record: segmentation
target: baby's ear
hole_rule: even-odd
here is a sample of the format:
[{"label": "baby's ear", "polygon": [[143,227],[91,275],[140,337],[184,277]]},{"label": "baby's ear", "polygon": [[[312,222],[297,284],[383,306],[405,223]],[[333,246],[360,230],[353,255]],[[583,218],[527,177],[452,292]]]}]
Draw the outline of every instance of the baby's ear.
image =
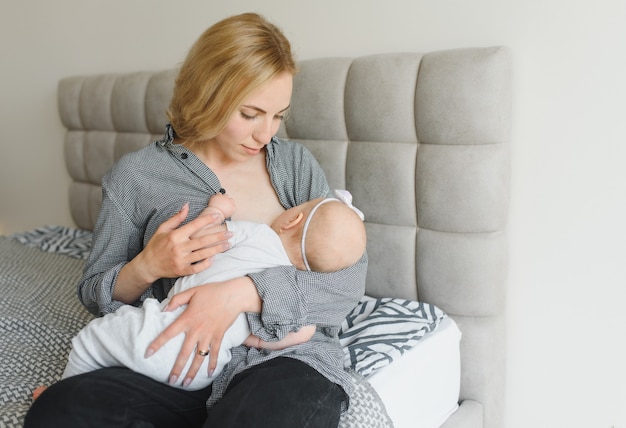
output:
[{"label": "baby's ear", "polygon": [[291,218],[286,222],[282,224],[281,225],[281,229],[285,230],[289,230],[292,229],[302,222],[303,218],[304,220],[304,215],[300,210],[295,217]]}]

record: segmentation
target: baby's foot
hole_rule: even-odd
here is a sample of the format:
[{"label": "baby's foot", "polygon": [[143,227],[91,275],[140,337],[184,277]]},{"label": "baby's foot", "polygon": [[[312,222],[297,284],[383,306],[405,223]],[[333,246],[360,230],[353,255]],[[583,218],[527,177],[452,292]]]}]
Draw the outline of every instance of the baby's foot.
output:
[{"label": "baby's foot", "polygon": [[43,385],[34,389],[32,396],[33,400],[36,400],[47,388],[47,386]]}]

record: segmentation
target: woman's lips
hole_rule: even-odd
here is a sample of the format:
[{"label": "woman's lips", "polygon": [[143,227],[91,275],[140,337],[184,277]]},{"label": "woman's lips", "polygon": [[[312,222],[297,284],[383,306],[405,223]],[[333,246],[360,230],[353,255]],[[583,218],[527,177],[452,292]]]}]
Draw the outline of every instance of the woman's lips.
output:
[{"label": "woman's lips", "polygon": [[261,151],[262,147],[260,148],[252,148],[244,145],[243,147],[245,152],[250,155],[255,155],[259,153]]}]

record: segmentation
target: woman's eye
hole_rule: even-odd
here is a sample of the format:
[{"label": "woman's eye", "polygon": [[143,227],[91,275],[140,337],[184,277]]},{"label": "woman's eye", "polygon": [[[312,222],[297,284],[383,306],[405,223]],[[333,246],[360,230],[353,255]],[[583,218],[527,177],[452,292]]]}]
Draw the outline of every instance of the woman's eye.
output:
[{"label": "woman's eye", "polygon": [[[246,120],[253,120],[258,118],[258,114],[254,114],[252,115],[244,113],[246,112],[240,111],[241,116]],[[281,121],[285,120],[286,116],[285,114],[279,114],[274,116],[275,121],[276,120]]]}]

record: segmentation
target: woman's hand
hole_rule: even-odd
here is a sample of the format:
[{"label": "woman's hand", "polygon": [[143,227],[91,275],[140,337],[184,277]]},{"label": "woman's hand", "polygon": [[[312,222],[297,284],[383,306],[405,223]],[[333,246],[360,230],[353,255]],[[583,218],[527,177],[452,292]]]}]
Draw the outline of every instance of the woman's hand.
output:
[{"label": "woman's hand", "polygon": [[195,377],[205,357],[197,351],[209,351],[208,375],[211,376],[216,367],[221,345],[225,332],[233,323],[239,314],[243,312],[255,312],[260,313],[262,303],[255,286],[249,277],[241,277],[232,280],[198,286],[180,293],[173,297],[165,310],[173,310],[183,305],[188,305],[180,316],[149,345],[146,355],[148,357],[158,351],[168,341],[181,333],[185,333],[185,339],[181,350],[169,376],[170,384],[174,384],[182,376],[182,372],[190,356],[194,355],[192,363],[184,378],[183,385],[188,385]]},{"label": "woman's hand", "polygon": [[[190,208],[186,203],[179,212],[161,224],[143,250],[120,270],[113,295],[113,299],[128,303],[134,303],[155,280],[162,278],[175,278],[192,274],[202,271],[211,265],[213,256],[228,249],[228,239],[231,235],[221,224],[220,217],[212,215],[201,216],[180,227],[187,217]],[[200,229],[204,229],[201,236],[194,236]]]}]

